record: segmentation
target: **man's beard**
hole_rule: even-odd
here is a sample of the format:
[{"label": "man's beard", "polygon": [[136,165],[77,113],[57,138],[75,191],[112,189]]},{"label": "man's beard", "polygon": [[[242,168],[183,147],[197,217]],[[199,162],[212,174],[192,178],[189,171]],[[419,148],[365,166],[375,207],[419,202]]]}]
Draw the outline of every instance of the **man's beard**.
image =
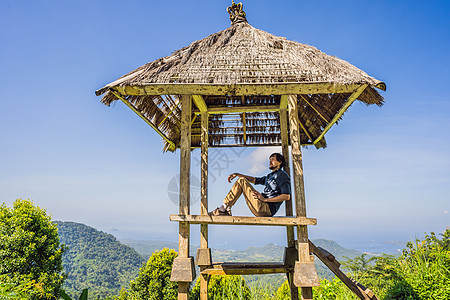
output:
[{"label": "man's beard", "polygon": [[270,170],[276,169],[276,166],[272,166],[274,165],[270,166],[269,167]]}]

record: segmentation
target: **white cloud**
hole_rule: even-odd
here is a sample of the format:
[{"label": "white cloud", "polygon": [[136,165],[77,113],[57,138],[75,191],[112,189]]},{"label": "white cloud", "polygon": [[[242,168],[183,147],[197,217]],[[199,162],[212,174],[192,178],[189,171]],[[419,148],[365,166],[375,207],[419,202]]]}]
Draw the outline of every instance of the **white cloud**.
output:
[{"label": "white cloud", "polygon": [[271,154],[275,152],[281,152],[281,147],[260,147],[253,151],[248,157],[251,166],[249,170],[249,173],[253,175],[258,175],[258,174],[266,172],[268,169],[268,159]]}]

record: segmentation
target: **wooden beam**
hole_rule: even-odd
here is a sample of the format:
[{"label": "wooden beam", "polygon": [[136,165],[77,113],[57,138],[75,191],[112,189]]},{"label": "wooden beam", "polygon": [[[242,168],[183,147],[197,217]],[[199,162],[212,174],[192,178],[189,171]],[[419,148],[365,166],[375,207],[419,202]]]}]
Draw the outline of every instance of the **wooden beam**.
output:
[{"label": "wooden beam", "polygon": [[352,92],[354,93],[351,94],[346,102],[341,108],[331,121],[325,128],[320,135],[313,143],[314,145],[318,143],[328,131],[339,119],[351,105],[364,90],[368,85],[366,84],[362,84],[364,85],[361,85]]},{"label": "wooden beam", "polygon": [[178,106],[179,105],[174,105],[172,109],[170,111],[163,119],[158,125],[157,127],[158,127],[169,117]]},{"label": "wooden beam", "polygon": [[[191,123],[191,127],[195,121],[197,117],[197,115],[194,115],[192,118]],[[192,138],[192,133],[191,136]]]},{"label": "wooden beam", "polygon": [[169,143],[170,147],[169,148],[170,151],[175,151],[176,147],[174,143],[159,130],[157,126],[156,126],[146,117],[138,110],[127,100],[118,92],[111,90],[111,92],[127,106],[133,111],[143,120],[152,128],[165,140]]},{"label": "wooden beam", "polygon": [[[209,148],[219,148],[244,147],[268,147],[281,146],[281,143],[275,143],[265,144],[263,145],[255,143],[254,144],[250,144],[246,143],[248,144],[224,144],[214,145],[210,145]],[[312,143],[308,143],[306,144],[302,144],[302,146],[313,146],[313,144]],[[199,146],[193,146],[192,149],[199,148],[201,147]]]},{"label": "wooden beam", "polygon": [[283,109],[287,109],[288,104],[287,103],[287,95],[281,95],[280,102],[280,110]]},{"label": "wooden beam", "polygon": [[300,95],[301,98],[317,113],[325,122],[330,123],[331,121],[330,117],[326,114],[316,105],[312,102],[308,101],[303,95]]},{"label": "wooden beam", "polygon": [[292,266],[287,266],[282,263],[274,262],[267,263],[265,262],[227,262],[223,263],[215,263],[209,268],[205,268],[200,274],[217,275],[245,275],[264,274],[285,273],[292,269]]},{"label": "wooden beam", "polygon": [[227,225],[253,225],[276,226],[288,226],[311,225],[317,225],[317,220],[313,218],[299,217],[258,217],[236,216],[220,216],[198,215],[181,215],[170,215],[170,220],[173,221],[183,222],[187,222],[191,224],[214,224],[218,225],[222,224]]},{"label": "wooden beam", "polygon": [[360,291],[356,284],[351,281],[339,268],[339,267],[330,260],[328,259],[326,255],[322,252],[310,241],[308,241],[311,252],[319,258],[337,277],[354,293],[361,299],[364,300],[370,300],[370,298],[364,293]]},{"label": "wooden beam", "polygon": [[299,121],[299,124],[303,131],[306,135],[310,141],[313,141],[312,137],[310,133],[307,128],[303,125],[303,124],[299,119],[298,123]]},{"label": "wooden beam", "polygon": [[[266,106],[247,106],[225,107],[220,107],[208,108],[208,110],[207,110],[209,114],[220,114],[235,113],[256,112],[274,112],[279,111],[279,106],[275,105],[268,105]],[[195,114],[201,114],[201,111],[194,111]]]},{"label": "wooden beam", "polygon": [[200,112],[204,112],[208,109],[206,104],[202,96],[200,95],[192,95],[192,98],[195,104],[200,111]]},{"label": "wooden beam", "polygon": [[313,94],[346,93],[352,93],[360,84],[335,84],[327,82],[310,82],[308,83],[244,83],[232,85],[228,84],[201,84],[179,83],[169,83],[167,84],[157,83],[145,85],[108,85],[96,91],[96,95],[98,96],[113,88],[117,90],[122,94],[127,95],[180,95],[184,94],[201,95],[205,96],[210,95],[276,95],[299,94]]}]

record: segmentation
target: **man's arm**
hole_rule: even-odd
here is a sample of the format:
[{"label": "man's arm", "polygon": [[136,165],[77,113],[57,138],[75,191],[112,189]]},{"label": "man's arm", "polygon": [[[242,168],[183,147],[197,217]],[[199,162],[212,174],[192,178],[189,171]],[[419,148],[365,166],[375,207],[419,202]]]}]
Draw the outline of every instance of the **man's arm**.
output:
[{"label": "man's arm", "polygon": [[239,173],[233,173],[228,176],[228,182],[231,183],[231,182],[236,176],[238,177],[242,177],[248,180],[250,183],[255,184],[255,177],[250,176],[241,174]]},{"label": "man's arm", "polygon": [[270,198],[265,198],[262,194],[258,192],[254,192],[253,195],[255,198],[263,202],[281,202],[285,201],[290,200],[290,195],[288,194],[283,194]]}]

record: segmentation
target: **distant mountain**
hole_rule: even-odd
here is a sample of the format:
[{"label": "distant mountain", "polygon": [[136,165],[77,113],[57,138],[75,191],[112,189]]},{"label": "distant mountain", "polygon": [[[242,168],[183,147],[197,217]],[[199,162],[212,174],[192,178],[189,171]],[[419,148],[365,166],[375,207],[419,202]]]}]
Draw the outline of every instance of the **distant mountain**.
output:
[{"label": "distant mountain", "polygon": [[139,253],[130,247],[122,244],[113,235],[102,232],[83,224],[71,222],[64,222],[56,221],[61,244],[65,244],[68,249],[63,256],[63,267],[68,276],[63,286],[64,290],[74,299],[79,295],[84,288],[89,288],[89,299],[103,299],[117,295],[121,287],[128,287],[131,280],[135,279],[141,266],[145,260]]},{"label": "distant mountain", "polygon": [[[147,259],[151,256],[153,252],[161,250],[164,248],[174,249],[178,252],[178,243],[176,242],[161,241],[139,240],[131,240],[123,239],[119,241],[121,242],[121,243],[130,247],[137,251],[140,255],[146,259]],[[191,246],[191,248],[197,250]]]}]

